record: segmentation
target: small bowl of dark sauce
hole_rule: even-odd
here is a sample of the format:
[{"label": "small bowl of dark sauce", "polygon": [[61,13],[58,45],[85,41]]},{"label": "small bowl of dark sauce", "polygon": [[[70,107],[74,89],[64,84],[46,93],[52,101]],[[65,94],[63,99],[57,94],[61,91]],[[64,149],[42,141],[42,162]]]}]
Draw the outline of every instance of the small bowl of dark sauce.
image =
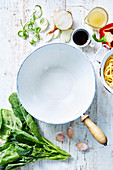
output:
[{"label": "small bowl of dark sauce", "polygon": [[78,28],[80,29],[76,29],[73,33],[72,35],[72,39],[75,45],[80,47],[84,47],[90,44],[90,43],[91,42],[90,35],[87,30],[86,30],[82,28]]}]

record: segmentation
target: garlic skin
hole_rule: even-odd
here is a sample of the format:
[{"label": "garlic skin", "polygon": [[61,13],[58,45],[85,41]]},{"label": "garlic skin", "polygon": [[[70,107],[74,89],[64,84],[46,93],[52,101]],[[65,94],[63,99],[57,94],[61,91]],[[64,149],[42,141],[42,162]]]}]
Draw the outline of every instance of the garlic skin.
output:
[{"label": "garlic skin", "polygon": [[61,10],[59,11],[58,11],[54,14],[53,19],[54,24],[58,29],[62,30],[66,30],[70,28],[71,28],[73,21],[72,15],[69,11]]},{"label": "garlic skin", "polygon": [[59,132],[58,134],[57,132],[56,141],[63,142],[65,139],[65,134],[63,132]]},{"label": "garlic skin", "polygon": [[70,41],[72,32],[73,32],[73,29],[69,29],[65,31],[62,31],[60,38],[61,38],[61,42],[66,43],[68,43]]},{"label": "garlic skin", "polygon": [[85,151],[89,149],[89,146],[87,144],[83,143],[77,143],[76,146],[80,151]]},{"label": "garlic skin", "polygon": [[73,128],[72,126],[68,128],[67,131],[67,135],[71,140],[74,134],[73,129]]}]

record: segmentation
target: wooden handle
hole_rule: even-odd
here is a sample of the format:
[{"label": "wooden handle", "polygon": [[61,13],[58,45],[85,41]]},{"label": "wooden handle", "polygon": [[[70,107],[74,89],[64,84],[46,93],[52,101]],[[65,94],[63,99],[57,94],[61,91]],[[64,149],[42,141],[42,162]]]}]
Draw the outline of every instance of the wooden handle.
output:
[{"label": "wooden handle", "polygon": [[102,144],[106,146],[107,144],[107,138],[102,130],[94,123],[89,119],[89,115],[84,115],[81,117],[81,121],[84,122],[93,136],[100,144]]}]

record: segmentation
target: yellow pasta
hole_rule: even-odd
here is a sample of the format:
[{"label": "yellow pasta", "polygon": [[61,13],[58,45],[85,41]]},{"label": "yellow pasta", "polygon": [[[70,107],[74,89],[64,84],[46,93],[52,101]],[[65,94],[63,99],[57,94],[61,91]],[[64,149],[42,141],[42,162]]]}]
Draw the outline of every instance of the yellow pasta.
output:
[{"label": "yellow pasta", "polygon": [[103,74],[104,72],[104,77],[107,84],[112,88],[113,88],[113,55],[111,55],[107,60],[104,67],[104,71]]}]

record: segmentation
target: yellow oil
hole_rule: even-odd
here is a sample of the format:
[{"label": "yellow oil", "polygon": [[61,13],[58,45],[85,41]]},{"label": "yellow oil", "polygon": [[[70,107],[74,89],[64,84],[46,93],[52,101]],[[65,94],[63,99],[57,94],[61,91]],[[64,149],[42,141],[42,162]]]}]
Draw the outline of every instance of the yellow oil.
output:
[{"label": "yellow oil", "polygon": [[100,11],[93,11],[89,14],[88,19],[88,21],[91,26],[95,27],[99,27],[103,26],[106,21],[106,17],[105,14]]}]

